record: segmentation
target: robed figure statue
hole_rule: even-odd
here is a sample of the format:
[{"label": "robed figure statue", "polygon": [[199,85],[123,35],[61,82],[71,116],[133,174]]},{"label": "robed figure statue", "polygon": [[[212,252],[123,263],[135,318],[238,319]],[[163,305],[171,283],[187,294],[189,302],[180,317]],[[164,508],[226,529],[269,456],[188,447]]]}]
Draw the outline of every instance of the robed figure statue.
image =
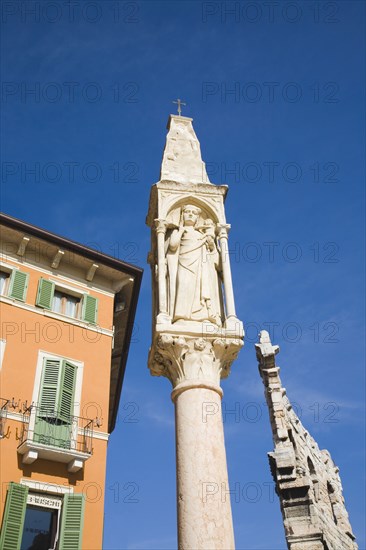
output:
[{"label": "robed figure statue", "polygon": [[198,221],[201,210],[193,205],[185,205],[182,209],[179,228],[173,230],[167,241],[167,249],[166,253],[168,272],[168,294],[169,314],[173,323],[180,320],[191,321],[208,321],[221,327],[222,322],[221,279],[219,274],[220,264],[220,256],[216,245],[214,222],[210,219],[204,220],[202,225],[198,228]]}]

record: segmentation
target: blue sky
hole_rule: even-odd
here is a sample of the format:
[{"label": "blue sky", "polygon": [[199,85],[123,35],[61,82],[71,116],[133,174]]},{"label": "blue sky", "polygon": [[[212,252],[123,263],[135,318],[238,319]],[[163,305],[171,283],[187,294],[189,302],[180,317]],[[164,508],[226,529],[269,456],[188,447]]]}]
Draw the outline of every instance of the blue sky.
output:
[{"label": "blue sky", "polygon": [[1,209],[5,212],[145,268],[117,426],[110,440],[106,495],[104,549],[171,549],[176,547],[174,413],[168,380],[151,377],[146,367],[150,337],[150,275],[146,260],[150,236],[145,224],[150,188],[158,179],[169,113],[175,112],[171,101],[179,96],[188,103],[183,113],[192,117],[212,182],[229,184],[226,210],[231,229],[232,268],[238,315],[247,327],[247,342],[223,387],[225,408],[240,410],[240,419],[229,413],[224,420],[230,482],[240,488],[240,498],[232,503],[237,549],[283,550],[286,546],[278,501],[273,489],[266,453],[272,450],[270,427],[254,351],[257,329],[271,327],[273,342],[281,346],[278,362],[288,395],[299,407],[303,421],[322,449],[327,447],[340,470],[348,512],[361,549],[365,548],[364,453],[364,103],[365,63],[363,2],[253,2],[75,1],[72,8],[62,1],[3,2],[2,104],[3,108]]}]

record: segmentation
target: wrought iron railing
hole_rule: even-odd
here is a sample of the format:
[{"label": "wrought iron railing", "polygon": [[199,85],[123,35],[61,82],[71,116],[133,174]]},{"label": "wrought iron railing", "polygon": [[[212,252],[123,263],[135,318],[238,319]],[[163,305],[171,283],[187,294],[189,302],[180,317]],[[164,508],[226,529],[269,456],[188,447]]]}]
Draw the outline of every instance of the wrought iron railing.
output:
[{"label": "wrought iron railing", "polygon": [[4,437],[6,433],[5,430],[7,415],[10,399],[0,398],[0,439]]},{"label": "wrought iron railing", "polygon": [[93,420],[87,418],[64,414],[60,411],[56,411],[38,406],[32,405],[26,409],[23,415],[23,422],[20,437],[20,446],[26,441],[40,444],[60,450],[62,449],[90,454],[92,454],[93,428]]}]

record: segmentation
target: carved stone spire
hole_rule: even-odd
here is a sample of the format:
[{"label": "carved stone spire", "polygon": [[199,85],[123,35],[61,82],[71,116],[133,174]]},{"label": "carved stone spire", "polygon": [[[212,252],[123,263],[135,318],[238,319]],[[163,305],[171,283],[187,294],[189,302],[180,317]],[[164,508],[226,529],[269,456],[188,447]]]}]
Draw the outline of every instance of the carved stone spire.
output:
[{"label": "carved stone spire", "polygon": [[163,157],[160,180],[172,181],[184,184],[210,183],[207,174],[205,165],[201,157],[200,144],[194,131],[191,118],[175,115],[170,115],[167,127],[169,131],[167,135],[166,144]]}]

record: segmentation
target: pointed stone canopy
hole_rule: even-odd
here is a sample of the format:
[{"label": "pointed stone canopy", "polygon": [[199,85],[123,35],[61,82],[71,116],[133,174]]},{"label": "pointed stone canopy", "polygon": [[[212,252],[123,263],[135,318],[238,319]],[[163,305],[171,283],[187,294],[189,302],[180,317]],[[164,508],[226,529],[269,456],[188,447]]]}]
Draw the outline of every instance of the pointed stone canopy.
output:
[{"label": "pointed stone canopy", "polygon": [[200,144],[194,131],[192,124],[193,119],[177,115],[170,115],[167,127],[168,131],[161,169],[160,181],[172,181],[184,184],[195,184],[210,183],[206,170],[205,164],[202,160],[201,155]]}]

